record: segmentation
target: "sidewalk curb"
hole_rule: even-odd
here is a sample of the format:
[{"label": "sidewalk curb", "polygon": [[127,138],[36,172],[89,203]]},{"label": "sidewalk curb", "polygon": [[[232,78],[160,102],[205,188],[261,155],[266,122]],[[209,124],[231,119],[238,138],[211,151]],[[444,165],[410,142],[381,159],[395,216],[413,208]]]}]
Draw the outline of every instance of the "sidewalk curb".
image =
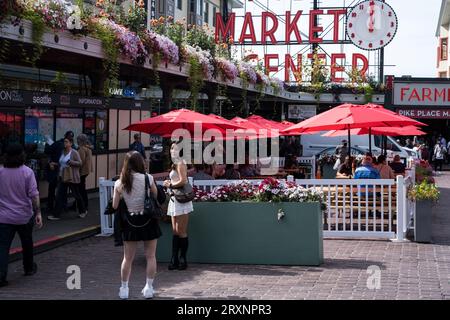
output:
[{"label": "sidewalk curb", "polygon": [[[55,236],[37,241],[34,244],[34,255],[45,252],[63,245],[96,235],[100,233],[101,229],[100,225],[96,225],[96,226],[85,228],[77,231]],[[22,259],[22,248],[20,247],[10,249],[9,259],[9,263]]]}]

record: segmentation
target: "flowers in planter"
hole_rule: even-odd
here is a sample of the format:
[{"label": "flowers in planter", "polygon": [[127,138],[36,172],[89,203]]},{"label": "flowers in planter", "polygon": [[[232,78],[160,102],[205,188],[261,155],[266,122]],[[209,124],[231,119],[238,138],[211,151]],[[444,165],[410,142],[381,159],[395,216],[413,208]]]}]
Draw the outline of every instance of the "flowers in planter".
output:
[{"label": "flowers in planter", "polygon": [[176,44],[166,36],[162,35],[150,30],[147,30],[144,35],[144,42],[149,52],[156,54],[161,54],[163,61],[169,62],[175,64],[179,64],[179,50]]},{"label": "flowers in planter", "polygon": [[415,163],[415,173],[416,173],[415,177],[416,183],[421,183],[425,181],[429,183],[434,183],[435,181],[432,175],[433,175],[433,170],[431,166],[428,161],[424,160],[419,160],[419,161]]},{"label": "flowers in planter", "polygon": [[279,93],[283,88],[284,90],[284,82],[281,80],[277,78],[271,78],[270,80],[270,84],[276,93]]},{"label": "flowers in planter", "polygon": [[210,52],[203,50],[199,47],[193,47],[187,44],[184,48],[184,52],[185,54],[189,59],[194,58],[199,62],[202,67],[203,75],[207,80],[212,80],[214,73],[214,65],[212,56]]},{"label": "flowers in planter", "polygon": [[259,71],[256,71],[257,78],[257,82],[258,84],[262,84],[264,86],[270,86],[270,80],[268,76],[262,71],[258,70]]},{"label": "flowers in planter", "polygon": [[319,190],[312,188],[305,188],[297,185],[293,182],[280,181],[270,177],[263,181],[257,186],[252,185],[251,182],[244,180],[230,183],[226,185],[216,187],[210,192],[206,192],[197,188],[194,188],[196,196],[194,201],[205,202],[216,202],[239,201],[268,202],[320,202],[323,210],[325,207],[324,193]]},{"label": "flowers in planter", "polygon": [[235,64],[232,62],[222,57],[218,57],[220,58],[216,58],[216,64],[218,68],[218,70],[222,75],[225,80],[229,80],[232,81],[236,79],[238,77],[239,71]]},{"label": "flowers in planter", "polygon": [[428,183],[425,179],[419,184],[417,184],[408,190],[408,196],[411,200],[416,201],[426,201],[428,200],[436,202],[439,198],[440,196],[440,192],[436,184],[432,183]]},{"label": "flowers in planter", "polygon": [[257,82],[257,75],[255,70],[253,66],[247,62],[241,61],[240,61],[238,65],[238,68],[240,77],[246,79],[249,83],[256,84]]},{"label": "flowers in planter", "polygon": [[129,30],[125,27],[114,22],[114,21],[107,19],[99,19],[98,21],[100,24],[113,31],[116,37],[116,41],[119,43],[122,54],[130,59],[134,62],[142,63],[146,56],[147,52],[140,38],[133,32]]},{"label": "flowers in planter", "polygon": [[36,0],[27,2],[32,4],[27,7],[32,10],[39,15],[40,15],[46,24],[48,26],[54,30],[61,31],[66,29],[69,16],[69,3],[64,0]]}]

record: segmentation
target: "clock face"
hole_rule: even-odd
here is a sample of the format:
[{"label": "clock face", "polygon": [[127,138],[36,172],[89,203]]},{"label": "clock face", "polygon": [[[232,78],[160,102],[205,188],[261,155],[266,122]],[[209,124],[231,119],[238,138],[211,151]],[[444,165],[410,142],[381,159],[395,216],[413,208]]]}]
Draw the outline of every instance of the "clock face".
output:
[{"label": "clock face", "polygon": [[347,17],[347,22],[346,31],[349,38],[357,47],[366,50],[376,50],[382,48],[391,42],[395,35],[398,27],[398,22],[397,17],[393,9],[387,4],[378,0],[368,0],[360,3],[351,9]]}]

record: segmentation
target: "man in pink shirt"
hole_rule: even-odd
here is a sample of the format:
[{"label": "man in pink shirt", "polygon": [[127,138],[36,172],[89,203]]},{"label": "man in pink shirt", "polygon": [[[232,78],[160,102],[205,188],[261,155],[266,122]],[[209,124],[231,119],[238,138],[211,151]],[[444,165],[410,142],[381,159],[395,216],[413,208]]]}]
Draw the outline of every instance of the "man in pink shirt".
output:
[{"label": "man in pink shirt", "polygon": [[32,235],[34,223],[40,228],[42,227],[42,218],[40,208],[40,203],[35,176],[32,170],[24,165],[25,157],[24,151],[22,145],[14,144],[8,147],[6,153],[4,168],[0,168],[0,179],[1,183],[0,188],[0,287],[4,286],[8,284],[6,280],[8,268],[9,251],[16,232],[18,233],[22,243],[23,251],[23,263],[25,275],[33,275],[37,270],[37,266],[33,260],[33,242]]}]

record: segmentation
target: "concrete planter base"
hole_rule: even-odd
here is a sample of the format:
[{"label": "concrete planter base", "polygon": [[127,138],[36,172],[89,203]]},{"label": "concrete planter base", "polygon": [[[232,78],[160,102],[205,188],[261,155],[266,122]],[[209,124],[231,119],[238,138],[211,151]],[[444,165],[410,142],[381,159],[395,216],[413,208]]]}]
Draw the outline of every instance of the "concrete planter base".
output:
[{"label": "concrete planter base", "polygon": [[432,223],[432,215],[433,201],[416,201],[416,211],[414,219],[415,231],[415,236],[414,238],[416,242],[431,243],[432,241],[431,233]]},{"label": "concrete planter base", "polygon": [[[201,203],[194,203],[194,211],[190,216],[188,233],[189,239],[188,261],[198,263],[262,264],[283,265],[312,265],[317,266],[323,263],[322,215],[319,203],[257,203],[235,202],[213,203],[205,202]],[[158,240],[157,255],[158,262],[170,262],[172,237],[171,223],[160,223],[164,235]],[[278,221],[277,217],[280,209],[285,213],[284,218]]]}]

